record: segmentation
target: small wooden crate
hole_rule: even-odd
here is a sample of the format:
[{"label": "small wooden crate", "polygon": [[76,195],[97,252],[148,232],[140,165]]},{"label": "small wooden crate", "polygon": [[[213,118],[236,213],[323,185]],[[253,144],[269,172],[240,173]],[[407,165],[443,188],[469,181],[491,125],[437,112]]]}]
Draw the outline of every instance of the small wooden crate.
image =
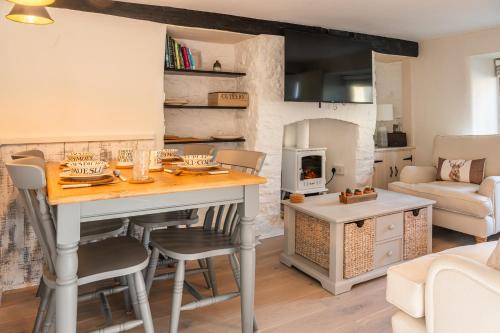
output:
[{"label": "small wooden crate", "polygon": [[242,92],[214,92],[208,94],[208,105],[211,106],[247,107],[248,107],[249,103],[249,97],[248,93]]},{"label": "small wooden crate", "polygon": [[428,247],[428,227],[427,208],[422,208],[404,212],[404,245],[403,256],[404,260],[408,260],[425,255],[428,253],[427,245]]},{"label": "small wooden crate", "polygon": [[353,195],[351,196],[339,195],[339,199],[341,203],[348,204],[356,203],[361,202],[373,200],[376,200],[378,195],[376,192],[372,192],[374,193],[370,193],[359,195]]},{"label": "small wooden crate", "polygon": [[344,264],[343,270],[345,280],[373,270],[374,266],[375,231],[375,219],[369,219],[362,221],[344,224]]},{"label": "small wooden crate", "polygon": [[300,212],[296,211],[295,218],[295,253],[311,261],[328,270],[329,268],[330,244],[330,225],[326,222]]}]

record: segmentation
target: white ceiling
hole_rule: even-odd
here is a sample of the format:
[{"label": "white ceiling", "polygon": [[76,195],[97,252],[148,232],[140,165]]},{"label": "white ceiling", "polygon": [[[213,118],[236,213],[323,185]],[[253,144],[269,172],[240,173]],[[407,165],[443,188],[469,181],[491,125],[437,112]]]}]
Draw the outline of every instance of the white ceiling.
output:
[{"label": "white ceiling", "polygon": [[151,4],[206,11],[221,13],[308,25],[379,35],[418,41],[441,36],[500,26],[500,0],[122,0],[122,1]]}]

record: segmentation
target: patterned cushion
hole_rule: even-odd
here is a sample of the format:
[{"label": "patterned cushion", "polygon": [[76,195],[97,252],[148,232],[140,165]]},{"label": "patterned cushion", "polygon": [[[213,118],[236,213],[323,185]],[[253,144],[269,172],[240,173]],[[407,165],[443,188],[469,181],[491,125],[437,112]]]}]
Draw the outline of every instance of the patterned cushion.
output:
[{"label": "patterned cushion", "polygon": [[452,181],[479,184],[483,181],[484,176],[485,164],[486,159],[466,160],[453,160],[445,159],[440,157],[438,163],[437,180],[447,180]]}]

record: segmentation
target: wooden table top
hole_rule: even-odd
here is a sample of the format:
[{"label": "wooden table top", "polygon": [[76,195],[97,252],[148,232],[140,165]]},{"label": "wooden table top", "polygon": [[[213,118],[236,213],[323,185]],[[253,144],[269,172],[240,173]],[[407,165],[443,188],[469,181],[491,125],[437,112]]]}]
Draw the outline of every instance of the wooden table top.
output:
[{"label": "wooden table top", "polygon": [[[150,172],[149,175],[156,181],[146,184],[131,184],[122,181],[109,185],[96,186],[83,188],[63,189],[59,183],[59,175],[62,171],[59,162],[50,162],[46,164],[46,171],[48,195],[48,200],[51,205],[54,205],[120,198],[149,195],[164,194],[220,188],[229,187],[251,185],[258,185],[266,183],[266,178],[236,171],[230,170],[229,174],[213,175],[209,175],[205,173],[193,174],[195,173],[184,173],[178,176],[164,172]],[[132,169],[121,169],[122,175],[130,179],[132,174]]]},{"label": "wooden table top", "polygon": [[343,223],[361,220],[371,217],[384,215],[432,205],[436,203],[435,201],[406,194],[379,189],[375,189],[379,197],[375,200],[349,204],[344,204],[339,201],[339,193],[332,193],[323,195],[306,197],[304,203],[296,204],[292,203],[288,200],[283,201],[284,205],[292,207],[297,210],[331,223]]}]

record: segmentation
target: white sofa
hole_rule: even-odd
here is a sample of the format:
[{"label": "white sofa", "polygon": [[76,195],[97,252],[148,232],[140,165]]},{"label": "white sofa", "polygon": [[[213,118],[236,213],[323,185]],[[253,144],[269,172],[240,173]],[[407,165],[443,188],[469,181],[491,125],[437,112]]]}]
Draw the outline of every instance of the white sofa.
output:
[{"label": "white sofa", "polygon": [[[437,136],[434,141],[432,166],[407,166],[402,170],[400,180],[389,184],[389,190],[431,199],[436,201],[433,212],[433,224],[439,226],[475,236],[478,242],[486,241],[486,237],[500,232],[500,135],[484,135],[480,136]],[[439,157],[450,159],[475,159],[486,158],[485,177],[481,185],[447,181],[436,181],[437,165]]]},{"label": "white sofa", "polygon": [[500,314],[500,271],[485,264],[496,245],[496,241],[468,246],[460,247],[435,254],[428,255],[390,268],[387,273],[387,289],[386,300],[401,310],[392,317],[393,333],[500,333],[500,323],[498,319]]}]

